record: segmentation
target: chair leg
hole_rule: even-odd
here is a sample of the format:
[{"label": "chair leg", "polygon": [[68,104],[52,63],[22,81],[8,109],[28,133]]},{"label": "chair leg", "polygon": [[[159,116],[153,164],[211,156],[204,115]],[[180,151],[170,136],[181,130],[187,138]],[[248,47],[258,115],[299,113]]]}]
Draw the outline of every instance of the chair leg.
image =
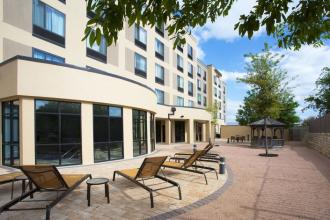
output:
[{"label": "chair leg", "polygon": [[48,207],[46,207],[46,220],[50,220],[50,208]]},{"label": "chair leg", "polygon": [[179,185],[178,185],[179,199],[179,200],[183,200],[182,199],[181,189]]},{"label": "chair leg", "polygon": [[115,172],[114,170],[113,177],[113,181],[115,181],[116,170]]},{"label": "chair leg", "polygon": [[207,178],[205,173],[203,173],[205,180],[207,186],[208,184]]},{"label": "chair leg", "polygon": [[218,174],[216,170],[214,168],[215,175],[216,173],[217,181],[218,179]]},{"label": "chair leg", "polygon": [[105,197],[107,197],[107,202],[110,203],[109,192],[109,186],[107,182],[105,185]]},{"label": "chair leg", "polygon": [[13,198],[14,186],[14,182],[16,181],[12,180],[11,193],[11,201]]},{"label": "chair leg", "polygon": [[150,189],[149,194],[150,192],[150,196],[151,208],[154,208],[153,193]]},{"label": "chair leg", "polygon": [[87,185],[87,194],[88,206],[90,206],[90,190],[91,186],[89,185]]}]

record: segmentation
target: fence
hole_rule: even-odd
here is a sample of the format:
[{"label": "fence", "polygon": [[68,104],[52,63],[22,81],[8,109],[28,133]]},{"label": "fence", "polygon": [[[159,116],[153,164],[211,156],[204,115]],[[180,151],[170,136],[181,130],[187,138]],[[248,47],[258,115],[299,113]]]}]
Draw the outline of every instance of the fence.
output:
[{"label": "fence", "polygon": [[309,122],[309,133],[330,133],[330,113],[329,113],[323,117],[318,118],[313,120]]}]

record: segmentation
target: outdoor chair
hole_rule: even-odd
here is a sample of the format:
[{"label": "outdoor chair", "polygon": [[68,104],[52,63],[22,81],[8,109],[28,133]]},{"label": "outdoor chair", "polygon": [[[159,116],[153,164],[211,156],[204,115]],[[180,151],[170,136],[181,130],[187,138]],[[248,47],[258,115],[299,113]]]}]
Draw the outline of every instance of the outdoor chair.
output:
[{"label": "outdoor chair", "polygon": [[[26,192],[25,191],[25,182],[26,178],[22,172],[14,172],[12,173],[11,173],[0,175],[0,185],[8,183],[10,183],[12,184],[11,189],[11,199],[13,198],[14,186],[14,182],[22,181],[22,193]],[[29,185],[31,189],[32,185],[29,181]],[[25,178],[22,178],[23,177]]]},{"label": "outdoor chair", "polygon": [[[217,160],[215,161],[220,160],[220,155],[215,153],[210,153],[210,150],[215,146],[211,143],[210,143],[206,145],[203,150],[205,150],[204,154],[199,157],[198,160]],[[175,157],[177,158],[183,156],[190,156],[194,153],[179,152],[177,153],[175,153],[174,156]],[[188,159],[186,158],[185,158],[183,159]]]},{"label": "outdoor chair", "polygon": [[[175,187],[179,188],[178,189],[179,197],[180,201],[182,199],[180,185],[174,181],[167,178],[163,176],[157,175],[160,170],[161,166],[164,162],[166,160],[167,156],[162,156],[160,157],[155,157],[145,158],[140,168],[137,168],[121,170],[114,171],[113,176],[113,181],[115,181],[115,175],[117,174],[122,176],[126,178],[141,187],[149,192],[150,196],[151,208],[155,207],[154,206],[153,196],[153,192],[168,188]],[[143,182],[146,180],[151,179],[153,178],[157,178],[161,180],[170,184],[172,185],[170,186],[164,187],[156,189],[153,189],[148,186]]]},{"label": "outdoor chair", "polygon": [[185,159],[183,163],[179,162],[169,161],[165,161],[162,165],[163,168],[169,168],[176,169],[184,171],[191,172],[204,175],[204,178],[207,185],[208,183],[206,173],[212,172],[216,172],[215,173],[218,180],[218,175],[216,170],[215,168],[198,165],[196,165],[196,163],[201,156],[205,154],[205,150],[197,150],[196,152],[192,154],[189,158]]},{"label": "outdoor chair", "polygon": [[[50,213],[51,209],[59,202],[63,199],[71,192],[76,188],[85,180],[88,178],[92,178],[90,174],[85,175],[77,174],[60,174],[56,167],[51,165],[29,165],[27,166],[21,166],[19,167],[29,180],[33,183],[35,187],[31,190],[12,200],[6,204],[0,207],[0,213],[7,211],[14,211],[35,210],[46,209],[46,219],[48,220],[50,217]],[[24,208],[10,208],[20,202],[24,202],[26,201],[22,201],[29,196],[31,196],[37,192],[56,192],[57,194],[56,199],[38,200],[35,199],[31,200],[27,200],[26,202],[31,202],[49,201],[50,203],[44,207]]]}]

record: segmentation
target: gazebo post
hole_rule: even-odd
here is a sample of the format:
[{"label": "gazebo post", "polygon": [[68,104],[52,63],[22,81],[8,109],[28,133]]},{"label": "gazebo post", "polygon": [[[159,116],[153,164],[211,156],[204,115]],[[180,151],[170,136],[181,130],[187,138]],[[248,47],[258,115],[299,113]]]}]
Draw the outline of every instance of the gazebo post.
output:
[{"label": "gazebo post", "polygon": [[265,142],[266,156],[268,156],[268,150],[267,135],[267,129],[266,131],[267,127],[266,122],[266,116],[264,119],[264,124],[265,138]]}]

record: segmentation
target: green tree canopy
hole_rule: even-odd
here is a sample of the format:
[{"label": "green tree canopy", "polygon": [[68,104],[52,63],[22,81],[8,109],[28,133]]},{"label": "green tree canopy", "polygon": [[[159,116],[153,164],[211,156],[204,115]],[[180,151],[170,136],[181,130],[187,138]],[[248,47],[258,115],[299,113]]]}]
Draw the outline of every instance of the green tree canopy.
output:
[{"label": "green tree canopy", "polygon": [[[209,21],[213,22],[219,17],[228,15],[233,4],[239,4],[234,0],[215,0],[211,1],[207,0],[140,0],[87,0],[87,10],[95,14],[88,22],[86,26],[84,40],[89,36],[91,45],[96,41],[99,45],[103,34],[109,46],[118,40],[118,32],[123,29],[125,20],[130,26],[135,23],[152,26],[165,24],[169,35],[175,39],[175,45],[185,43],[185,35],[191,33],[192,28],[202,26]],[[262,27],[265,27],[268,35],[277,39],[279,47],[292,48],[298,49],[304,44],[311,44],[318,45],[323,44],[324,40],[330,39],[330,7],[329,0],[301,0],[297,1],[289,0],[278,0],[274,1],[264,0],[258,0],[248,15],[241,15],[240,19],[233,29],[237,29],[242,37],[246,35],[250,38]]]},{"label": "green tree canopy", "polygon": [[310,96],[305,99],[306,102],[310,104],[304,109],[310,108],[316,110],[318,110],[320,116],[330,113],[330,69],[329,67],[325,67],[322,71],[320,76],[316,82],[316,94]]},{"label": "green tree canopy", "polygon": [[245,125],[269,116],[284,123],[289,127],[298,122],[299,118],[296,114],[295,110],[298,106],[298,104],[294,99],[294,97],[288,84],[290,81],[287,76],[287,72],[280,68],[279,63],[282,58],[280,55],[271,53],[266,45],[262,53],[256,54],[249,54],[245,56],[250,60],[246,63],[246,68],[247,74],[243,77],[237,79],[240,82],[246,83],[250,88],[244,100],[243,106],[241,106],[237,113],[236,118],[240,125]]}]

